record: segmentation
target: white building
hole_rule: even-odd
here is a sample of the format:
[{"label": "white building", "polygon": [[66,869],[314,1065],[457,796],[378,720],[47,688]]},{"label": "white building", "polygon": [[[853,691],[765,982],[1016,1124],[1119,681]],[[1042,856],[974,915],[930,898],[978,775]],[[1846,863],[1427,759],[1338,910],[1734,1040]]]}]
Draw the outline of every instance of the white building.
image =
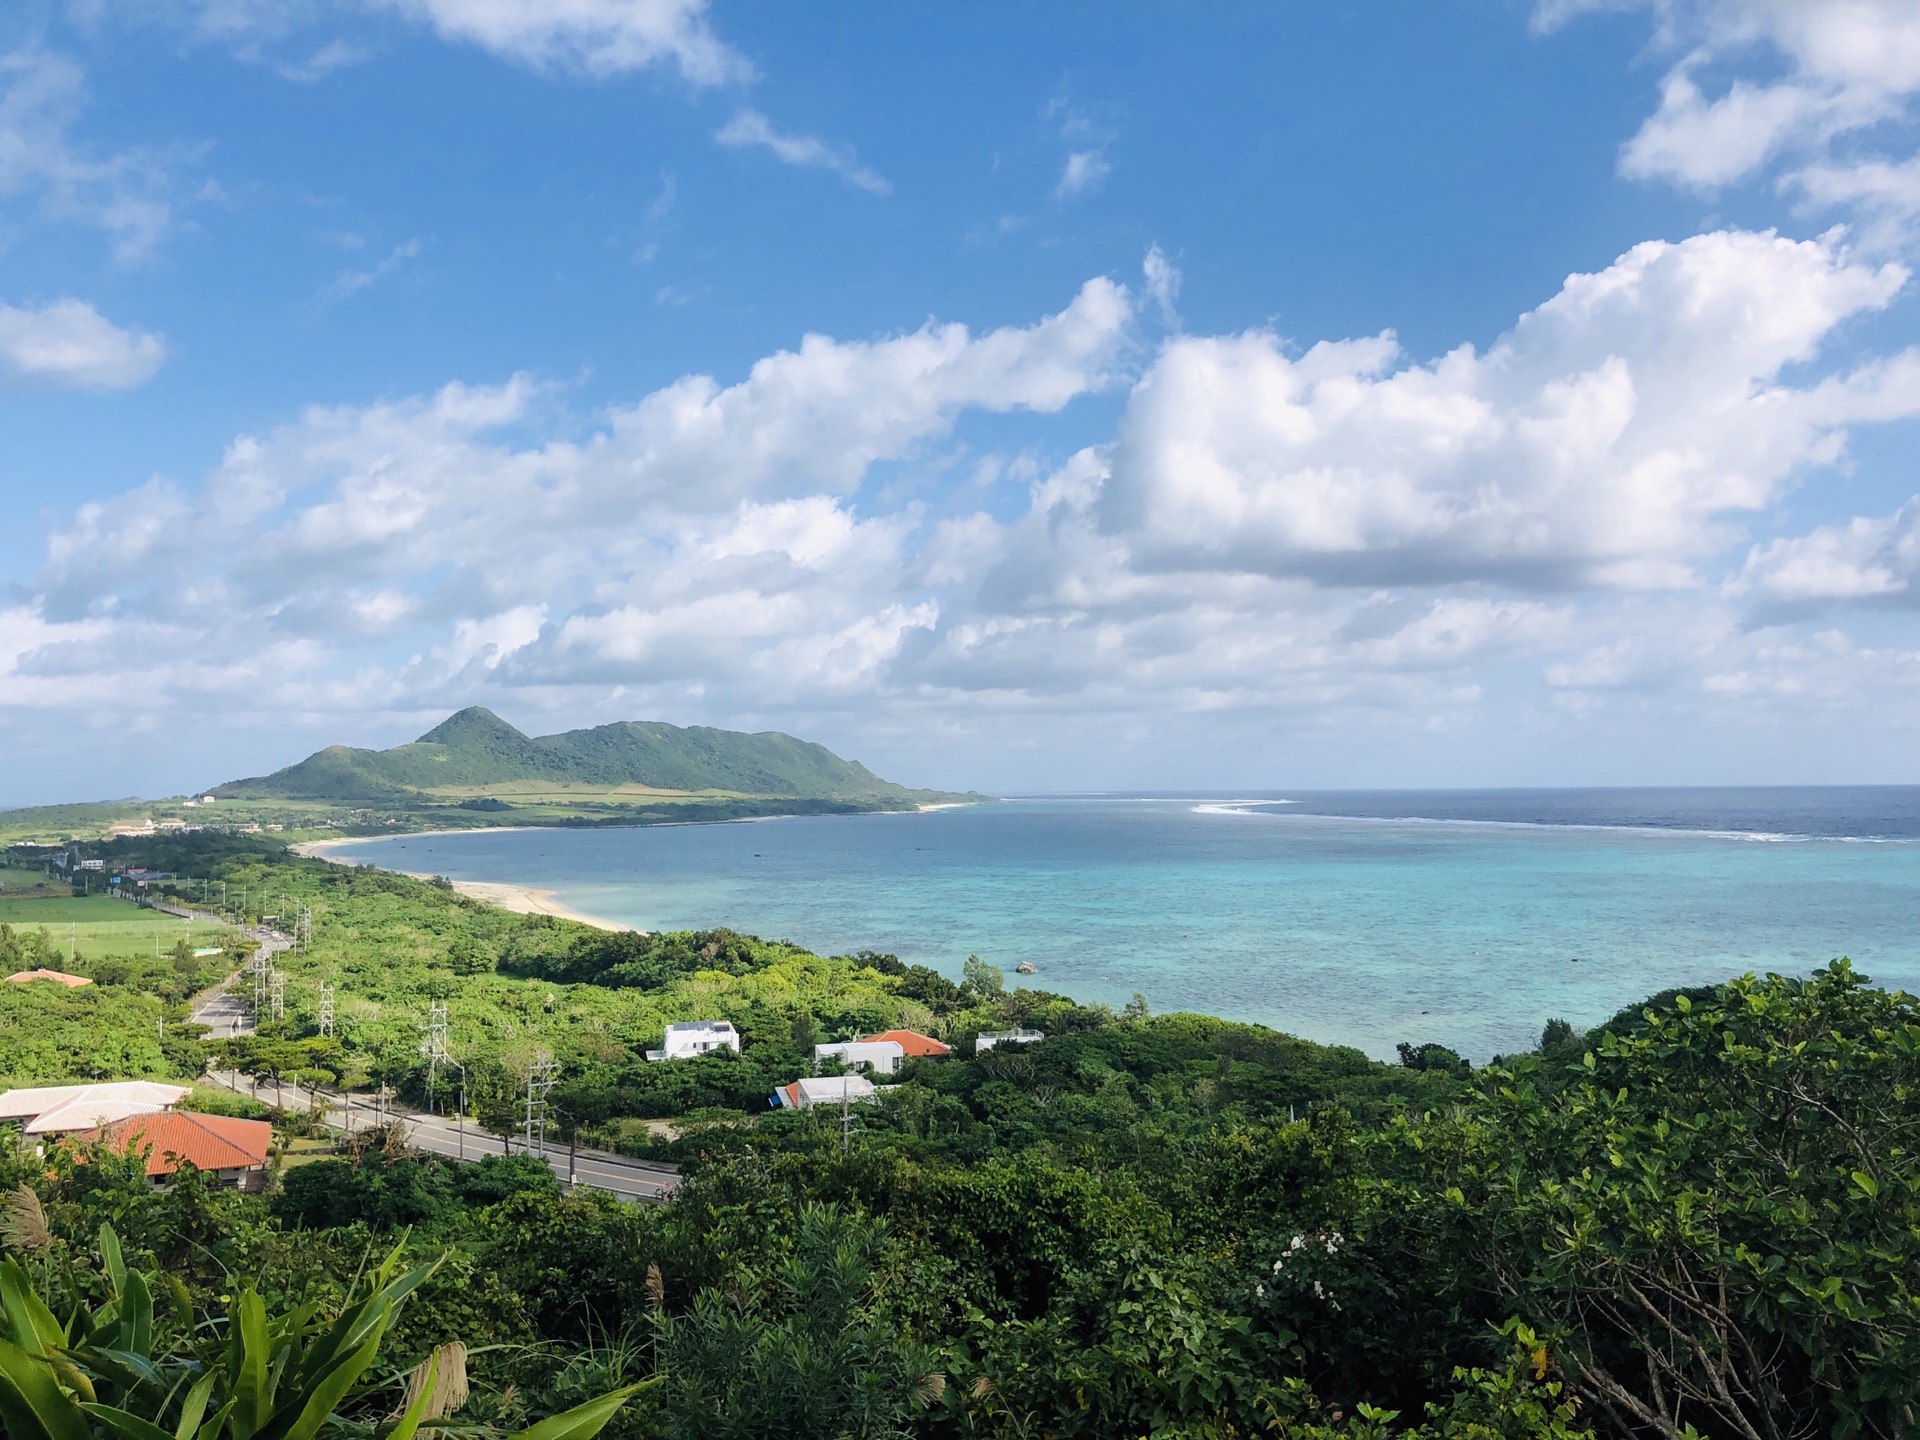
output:
[{"label": "white building", "polygon": [[892,1075],[899,1073],[905,1054],[904,1048],[900,1043],[890,1040],[856,1040],[815,1045],[815,1060],[835,1059],[848,1068],[864,1068],[872,1073]]},{"label": "white building", "polygon": [[188,1087],[147,1081],[11,1089],[0,1095],[0,1122],[23,1121],[25,1135],[65,1133],[90,1130],[134,1117],[170,1111],[189,1093]]},{"label": "white building", "polygon": [[975,1042],[975,1053],[980,1054],[991,1050],[1002,1044],[1014,1044],[1023,1045],[1035,1043],[1045,1038],[1044,1032],[1023,1029],[997,1032],[986,1032],[979,1035]]},{"label": "white building", "polygon": [[740,1035],[730,1022],[723,1020],[699,1020],[666,1025],[662,1048],[645,1052],[647,1061],[672,1060],[695,1057],[723,1048],[729,1048],[738,1053],[741,1049]]},{"label": "white building", "polygon": [[806,1077],[778,1089],[772,1098],[777,1107],[803,1110],[822,1105],[837,1106],[847,1103],[866,1101],[874,1096],[877,1087],[862,1075],[849,1074],[831,1077]]}]

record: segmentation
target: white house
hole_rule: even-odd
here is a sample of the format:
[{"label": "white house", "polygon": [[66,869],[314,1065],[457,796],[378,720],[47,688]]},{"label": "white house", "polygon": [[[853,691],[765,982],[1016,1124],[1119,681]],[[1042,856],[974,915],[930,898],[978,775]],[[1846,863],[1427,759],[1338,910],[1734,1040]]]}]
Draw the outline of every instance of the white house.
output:
[{"label": "white house", "polygon": [[189,1092],[189,1087],[146,1081],[125,1082],[11,1089],[0,1095],[0,1122],[24,1120],[23,1133],[31,1135],[86,1131],[141,1115],[149,1115],[172,1110]]},{"label": "white house", "polygon": [[857,1067],[864,1068],[873,1073],[891,1075],[899,1073],[905,1054],[904,1046],[894,1040],[856,1040],[815,1045],[815,1060],[835,1059],[849,1069]]},{"label": "white house", "polygon": [[802,1110],[822,1105],[836,1106],[851,1102],[860,1102],[872,1098],[876,1092],[874,1084],[863,1076],[850,1074],[832,1077],[806,1077],[776,1090],[771,1102],[778,1107]]},{"label": "white house", "polygon": [[1023,1029],[997,1032],[984,1032],[977,1037],[975,1043],[975,1053],[979,1054],[993,1049],[1002,1044],[1014,1044],[1023,1045],[1035,1043],[1045,1038],[1044,1032]]},{"label": "white house", "polygon": [[647,1061],[657,1061],[690,1058],[728,1047],[737,1053],[741,1050],[740,1035],[730,1022],[723,1020],[699,1020],[666,1025],[662,1048],[645,1052]]}]

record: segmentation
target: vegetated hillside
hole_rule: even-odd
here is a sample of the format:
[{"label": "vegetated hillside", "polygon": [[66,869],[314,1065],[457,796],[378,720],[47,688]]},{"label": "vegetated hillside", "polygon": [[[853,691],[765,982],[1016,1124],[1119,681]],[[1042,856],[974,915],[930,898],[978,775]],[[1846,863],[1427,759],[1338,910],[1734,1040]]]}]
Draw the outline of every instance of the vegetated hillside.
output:
[{"label": "vegetated hillside", "polygon": [[[209,1056],[280,1087],[335,1080],[443,1108],[463,1092],[478,1125],[499,1138],[522,1124],[528,1060],[545,1050],[560,1067],[547,1114],[559,1133],[682,1165],[673,1201],[643,1208],[561,1189],[538,1162],[498,1152],[471,1168],[407,1151],[402,1133],[358,1131],[337,1157],[291,1156],[275,1188],[244,1196],[197,1176],[155,1191],[139,1162],[25,1142],[0,1125],[0,1288],[84,1315],[108,1223],[130,1268],[154,1269],[153,1352],[169,1365],[239,1363],[225,1309],[258,1305],[272,1334],[324,1335],[305,1319],[353,1304],[363,1275],[432,1266],[348,1402],[354,1435],[389,1431],[410,1368],[459,1341],[468,1367],[447,1433],[500,1435],[617,1386],[644,1385],[607,1440],[1020,1440],[1669,1440],[1673,1437],[1913,1436],[1920,1403],[1920,999],[1873,988],[1847,965],[1664,993],[1585,1033],[1548,1020],[1537,1049],[1476,1068],[1440,1044],[1405,1044],[1397,1066],[1228,1019],[1104,1007],[1018,987],[976,958],[953,976],[877,954],[831,956],[723,930],[640,936],[490,909],[441,884],[298,858],[267,837],[203,833],[113,841],[107,859],[222,884],[241,913],[311,907],[312,943],[284,955],[286,1016],[239,1040],[199,1040],[176,997],[201,981],[162,956],[93,970],[95,987],[0,986],[0,1058],[35,1080],[199,1073]],[[798,1112],[769,1106],[771,1088],[819,1066],[813,1044],[899,1025],[947,1039],[954,1055],[910,1062],[862,1105]],[[180,1383],[127,1389],[109,1318],[62,1356],[60,1396],[86,1366],[106,1406],[139,1405],[161,1435],[185,1434]],[[643,1059],[670,1021],[729,1018],[745,1047],[668,1064]],[[445,1004],[460,1088],[421,1055],[420,1023]],[[974,1051],[974,1035],[1017,1025],[1045,1032],[1037,1043]],[[320,982],[336,994],[334,1032],[318,1033]],[[134,1434],[74,1421],[59,1436]],[[35,933],[13,943],[38,956],[58,942]]]},{"label": "vegetated hillside", "polygon": [[286,797],[378,806],[409,803],[426,793],[471,790],[528,782],[597,787],[636,786],[671,792],[700,792],[846,802],[887,809],[968,797],[896,786],[819,745],[776,732],[745,733],[702,727],[684,728],[658,722],[625,722],[531,738],[480,706],[457,713],[410,744],[379,752],[334,745],[276,773],[216,787],[222,798]]}]

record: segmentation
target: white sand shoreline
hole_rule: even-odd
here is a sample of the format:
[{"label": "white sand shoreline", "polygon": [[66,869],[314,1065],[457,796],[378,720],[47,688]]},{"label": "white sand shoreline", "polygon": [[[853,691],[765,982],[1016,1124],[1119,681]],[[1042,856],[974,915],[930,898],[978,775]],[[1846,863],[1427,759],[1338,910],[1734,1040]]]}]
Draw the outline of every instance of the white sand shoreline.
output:
[{"label": "white sand shoreline", "polygon": [[[545,915],[582,924],[605,931],[647,933],[632,926],[579,911],[559,900],[555,891],[509,883],[453,880],[448,882],[457,893],[480,902],[517,914]],[[366,836],[300,843],[289,847],[293,853],[335,864],[357,867],[362,863],[329,854],[332,848],[393,837],[383,836]],[[440,877],[423,872],[393,871],[418,879],[430,881]],[[500,833],[508,829],[527,830],[551,827],[496,827],[487,833]],[[473,833],[464,831],[410,832],[448,834]]]},{"label": "white sand shoreline", "polygon": [[607,931],[635,931],[636,927],[593,916],[574,909],[558,899],[555,891],[506,883],[504,882],[450,881],[456,892],[481,902],[518,914],[546,915],[579,923]]}]

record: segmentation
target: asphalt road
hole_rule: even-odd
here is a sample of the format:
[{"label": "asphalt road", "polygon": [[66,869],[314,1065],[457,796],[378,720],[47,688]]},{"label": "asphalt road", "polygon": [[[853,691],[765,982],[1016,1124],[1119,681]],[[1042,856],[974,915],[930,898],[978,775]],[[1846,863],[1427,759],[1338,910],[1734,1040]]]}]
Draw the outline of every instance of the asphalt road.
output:
[{"label": "asphalt road", "polygon": [[[524,1141],[503,1138],[443,1117],[375,1102],[372,1097],[324,1092],[318,1097],[323,1123],[349,1132],[396,1121],[404,1124],[407,1145],[427,1153],[470,1163],[489,1155],[525,1152]],[[564,1187],[596,1188],[632,1202],[665,1200],[680,1179],[674,1167],[647,1164],[605,1152],[549,1143],[544,1159]],[[247,981],[243,972],[222,989],[206,995],[192,1013],[194,1022],[210,1026],[208,1038],[230,1038],[254,1032],[251,995],[234,992]],[[236,1072],[210,1072],[207,1079],[226,1088],[304,1113],[314,1108],[308,1092],[286,1085],[278,1097],[270,1083],[259,1084]],[[248,931],[270,955],[289,948],[293,940],[272,930]]]}]

